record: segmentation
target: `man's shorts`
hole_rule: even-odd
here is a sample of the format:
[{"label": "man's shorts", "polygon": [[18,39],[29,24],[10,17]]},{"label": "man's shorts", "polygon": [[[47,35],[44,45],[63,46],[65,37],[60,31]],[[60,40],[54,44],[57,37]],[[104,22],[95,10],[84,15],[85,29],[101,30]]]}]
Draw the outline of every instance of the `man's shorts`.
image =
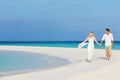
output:
[{"label": "man's shorts", "polygon": [[111,51],[112,47],[110,46],[106,46],[106,55],[111,55]]}]

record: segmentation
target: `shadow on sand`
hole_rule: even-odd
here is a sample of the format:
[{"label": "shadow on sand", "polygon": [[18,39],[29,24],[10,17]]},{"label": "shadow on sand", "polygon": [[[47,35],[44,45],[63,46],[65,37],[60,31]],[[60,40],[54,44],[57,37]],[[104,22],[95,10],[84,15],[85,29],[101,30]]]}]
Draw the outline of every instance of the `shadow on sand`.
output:
[{"label": "shadow on sand", "polygon": [[106,60],[106,58],[104,57],[98,57],[97,60]]}]

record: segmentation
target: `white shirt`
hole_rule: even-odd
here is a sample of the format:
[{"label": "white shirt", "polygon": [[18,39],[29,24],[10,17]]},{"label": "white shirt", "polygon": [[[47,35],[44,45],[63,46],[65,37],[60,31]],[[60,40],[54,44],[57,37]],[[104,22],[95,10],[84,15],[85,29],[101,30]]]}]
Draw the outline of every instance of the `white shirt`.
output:
[{"label": "white shirt", "polygon": [[113,39],[114,41],[113,35],[110,33],[109,35],[105,34],[103,36],[102,40],[104,41],[105,39],[105,46],[111,46],[112,44]]}]

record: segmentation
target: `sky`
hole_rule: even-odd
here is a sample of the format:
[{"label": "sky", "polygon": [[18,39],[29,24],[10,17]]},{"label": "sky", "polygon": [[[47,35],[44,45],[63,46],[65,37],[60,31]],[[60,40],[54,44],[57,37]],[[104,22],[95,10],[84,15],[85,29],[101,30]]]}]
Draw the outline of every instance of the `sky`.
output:
[{"label": "sky", "polygon": [[0,0],[0,41],[75,41],[84,40],[91,31],[94,32],[95,36],[96,36],[97,40],[101,40],[102,37],[104,33],[105,28],[109,28],[111,29],[111,33],[113,33],[115,40],[120,40],[120,4],[120,0]]}]

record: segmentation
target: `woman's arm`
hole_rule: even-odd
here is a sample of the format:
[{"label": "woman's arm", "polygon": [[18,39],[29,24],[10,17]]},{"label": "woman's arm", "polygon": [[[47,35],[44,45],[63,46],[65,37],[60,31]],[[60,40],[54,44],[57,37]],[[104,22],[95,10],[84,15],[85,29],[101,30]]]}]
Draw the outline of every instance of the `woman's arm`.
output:
[{"label": "woman's arm", "polygon": [[88,41],[88,37],[82,42],[85,43]]},{"label": "woman's arm", "polygon": [[99,42],[98,42],[96,38],[95,37],[95,42],[100,46],[101,46]]}]

